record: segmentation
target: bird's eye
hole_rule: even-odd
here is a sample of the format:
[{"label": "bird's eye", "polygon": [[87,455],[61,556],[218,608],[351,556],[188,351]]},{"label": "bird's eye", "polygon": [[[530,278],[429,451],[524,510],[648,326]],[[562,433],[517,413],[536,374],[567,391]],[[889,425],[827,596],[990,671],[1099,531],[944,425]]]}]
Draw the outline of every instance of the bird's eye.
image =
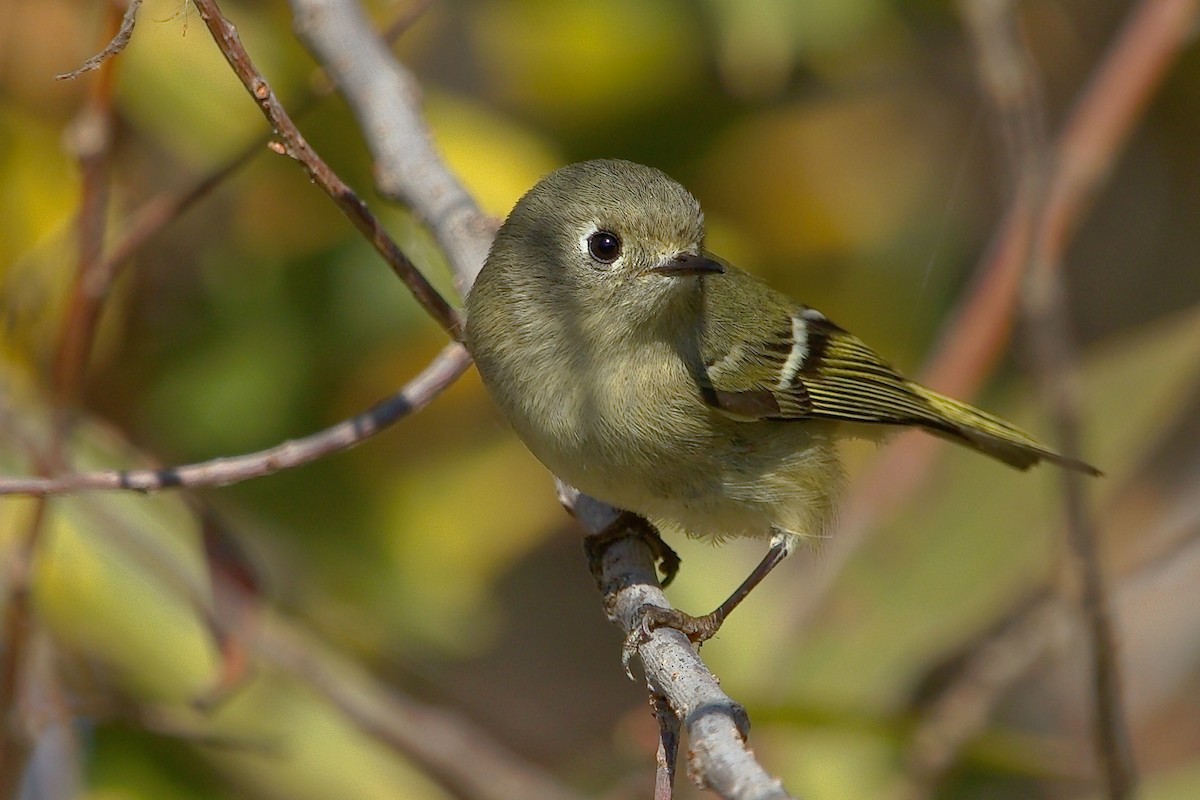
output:
[{"label": "bird's eye", "polygon": [[589,236],[587,244],[589,253],[593,259],[604,264],[611,264],[617,260],[621,252],[621,240],[614,234],[607,231],[597,231]]}]

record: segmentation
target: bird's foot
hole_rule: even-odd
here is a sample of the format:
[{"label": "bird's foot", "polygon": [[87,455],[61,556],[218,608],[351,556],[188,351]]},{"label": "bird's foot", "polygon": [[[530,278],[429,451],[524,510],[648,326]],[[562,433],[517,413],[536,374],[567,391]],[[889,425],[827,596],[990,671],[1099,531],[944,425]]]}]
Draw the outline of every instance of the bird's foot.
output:
[{"label": "bird's foot", "polygon": [[634,537],[639,539],[651,550],[659,570],[662,574],[661,586],[665,588],[672,582],[681,565],[681,559],[669,545],[664,541],[655,526],[643,518],[631,512],[624,511],[615,520],[601,531],[584,538],[584,545],[590,569],[594,575],[598,574],[601,559],[607,548],[617,541],[626,537]]},{"label": "bird's foot", "polygon": [[693,644],[701,644],[714,636],[723,624],[725,616],[720,609],[701,616],[693,616],[677,609],[660,607],[648,604],[642,606],[638,612],[640,623],[634,632],[643,637],[643,642],[656,628],[669,628],[681,631]]},{"label": "bird's foot", "polygon": [[680,631],[694,644],[699,645],[711,638],[717,633],[724,621],[725,615],[720,608],[706,615],[694,616],[676,609],[647,604],[640,607],[637,613],[639,618],[638,623],[625,638],[622,648],[622,662],[627,674],[632,679],[629,664],[639,647],[650,639],[652,632],[659,628],[669,628]]}]

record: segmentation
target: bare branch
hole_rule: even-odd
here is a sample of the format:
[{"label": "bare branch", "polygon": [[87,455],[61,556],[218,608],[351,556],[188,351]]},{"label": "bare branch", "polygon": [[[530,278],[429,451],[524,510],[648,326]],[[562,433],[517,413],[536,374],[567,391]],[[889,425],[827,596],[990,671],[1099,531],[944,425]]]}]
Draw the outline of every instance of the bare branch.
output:
[{"label": "bare branch", "polygon": [[[1081,396],[1075,351],[1066,320],[1065,285],[1061,277],[1064,237],[1045,212],[1051,153],[1045,137],[1039,79],[1034,62],[1021,35],[1012,3],[989,0],[972,0],[963,6],[978,51],[981,76],[996,108],[1009,145],[1010,166],[1019,180],[1018,190],[1026,197],[1032,224],[1021,300],[1029,326],[1037,373],[1058,430],[1062,452],[1069,457],[1079,454],[1079,412]],[[1107,796],[1119,800],[1133,795],[1136,772],[1125,719],[1109,598],[1096,544],[1096,530],[1087,506],[1083,479],[1077,474],[1062,475],[1067,522],[1066,542],[1071,556],[1068,566],[1081,587],[1081,606],[1088,627],[1095,723],[1095,746],[1104,774]],[[1110,127],[1119,130],[1128,127],[1117,120]]]},{"label": "bare branch", "polygon": [[[1076,100],[1055,143],[1052,170],[1037,226],[1056,239],[1061,253],[1111,169],[1136,121],[1189,36],[1200,0],[1143,0],[1099,65],[1081,96]],[[1026,198],[1018,194],[986,250],[968,294],[957,305],[939,337],[935,353],[921,373],[921,381],[952,396],[968,398],[976,393],[999,359],[1010,336],[1024,265],[1035,223],[1025,206]],[[847,563],[881,519],[926,480],[935,462],[940,443],[928,436],[906,434],[887,447],[855,485],[846,503],[837,529],[819,559],[809,563],[789,606],[791,630],[800,630],[813,618]]]},{"label": "bare branch", "polygon": [[461,334],[461,314],[443,298],[398,246],[351,188],[316,154],[281,105],[264,77],[256,68],[240,40],[235,27],[221,12],[215,0],[194,0],[201,16],[228,62],[250,93],[281,140],[277,151],[299,162],[313,181],[325,191],[353,224],[363,233],[427,312],[456,340]]},{"label": "bare branch", "polygon": [[103,50],[88,59],[78,68],[69,72],[60,74],[55,76],[56,80],[70,80],[97,69],[109,59],[115,56],[125,49],[130,39],[136,23],[136,15],[143,0],[129,0],[117,32]]},{"label": "bare branch", "polygon": [[291,0],[296,33],[328,72],[357,117],[374,160],[379,191],[410,208],[430,228],[449,261],[460,290],[464,295],[484,262],[496,224],[482,213],[454,175],[443,165],[420,111],[419,87],[409,72],[394,58],[357,3],[346,0]]},{"label": "bare branch", "polygon": [[[1006,690],[1042,659],[1053,643],[1065,639],[1071,608],[1046,584],[1018,600],[998,623],[967,645],[952,672],[942,677],[936,690],[924,704],[905,756],[907,781],[894,795],[894,800],[916,800],[930,796],[969,741],[981,733]],[[1166,565],[1178,563],[1188,548],[1195,548],[1200,529],[1200,480],[1192,479],[1146,521],[1152,530],[1145,538],[1163,542],[1156,548],[1143,552],[1116,577],[1117,589],[1121,592],[1142,581],[1160,574]]]},{"label": "bare branch", "polygon": [[[750,722],[743,707],[725,694],[688,639],[676,629],[658,627],[642,638],[636,648],[651,694],[663,697],[688,732],[691,760],[690,771],[695,782],[725,798],[769,800],[792,797],[757,762],[746,744]],[[641,608],[648,604],[670,609],[656,576],[654,554],[640,539],[630,537],[617,539],[607,546],[594,566],[608,617],[628,635],[641,630]],[[620,512],[558,481],[560,501],[592,535],[605,530],[617,520]]]},{"label": "bare branch", "polygon": [[179,466],[156,469],[126,470],[109,470],[48,477],[24,477],[0,478],[0,496],[16,494],[41,496],[91,490],[128,490],[147,492],[179,487],[219,486],[266,475],[305,464],[330,454],[350,448],[424,407],[467,370],[471,362],[464,348],[453,342],[437,356],[430,365],[398,392],[364,412],[304,438],[291,440],[262,451]]},{"label": "bare branch", "polygon": [[442,709],[424,706],[415,700],[376,684],[362,669],[332,655],[301,632],[276,621],[257,632],[251,644],[261,657],[300,677],[359,728],[409,758],[458,796],[475,800],[511,800],[516,797],[531,800],[580,800],[579,796],[520,758],[465,718]]}]

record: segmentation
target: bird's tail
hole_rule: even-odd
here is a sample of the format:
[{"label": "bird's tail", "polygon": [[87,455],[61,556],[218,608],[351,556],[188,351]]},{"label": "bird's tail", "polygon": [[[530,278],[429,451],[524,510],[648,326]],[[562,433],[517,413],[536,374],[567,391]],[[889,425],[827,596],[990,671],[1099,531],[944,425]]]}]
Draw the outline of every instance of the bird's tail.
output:
[{"label": "bird's tail", "polygon": [[1066,468],[1092,475],[1101,475],[1100,471],[1088,463],[1061,455],[1049,449],[1025,432],[1005,421],[967,404],[913,383],[911,388],[935,410],[939,422],[928,426],[932,432],[971,447],[1019,469],[1024,470],[1044,460]]}]

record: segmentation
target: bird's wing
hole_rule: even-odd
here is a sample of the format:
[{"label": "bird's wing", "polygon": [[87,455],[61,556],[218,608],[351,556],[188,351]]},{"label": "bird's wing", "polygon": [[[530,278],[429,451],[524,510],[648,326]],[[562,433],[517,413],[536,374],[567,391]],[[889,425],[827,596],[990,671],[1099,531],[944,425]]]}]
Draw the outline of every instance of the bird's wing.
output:
[{"label": "bird's wing", "polygon": [[798,307],[785,317],[780,315],[777,333],[760,342],[722,345],[729,337],[711,337],[702,353],[705,368],[700,387],[706,403],[737,419],[798,420],[820,418],[872,423],[921,425],[939,427],[945,422],[911,383],[858,339],[812,309]]},{"label": "bird's wing", "polygon": [[825,419],[867,423],[917,426],[980,451],[1022,470],[1044,459],[1093,476],[1101,474],[1094,466],[1056,453],[1006,421],[907,380],[857,338],[813,310],[802,307],[775,314],[778,334],[747,347],[726,326],[716,325],[701,348],[705,368],[698,380],[705,403],[740,421]]}]

